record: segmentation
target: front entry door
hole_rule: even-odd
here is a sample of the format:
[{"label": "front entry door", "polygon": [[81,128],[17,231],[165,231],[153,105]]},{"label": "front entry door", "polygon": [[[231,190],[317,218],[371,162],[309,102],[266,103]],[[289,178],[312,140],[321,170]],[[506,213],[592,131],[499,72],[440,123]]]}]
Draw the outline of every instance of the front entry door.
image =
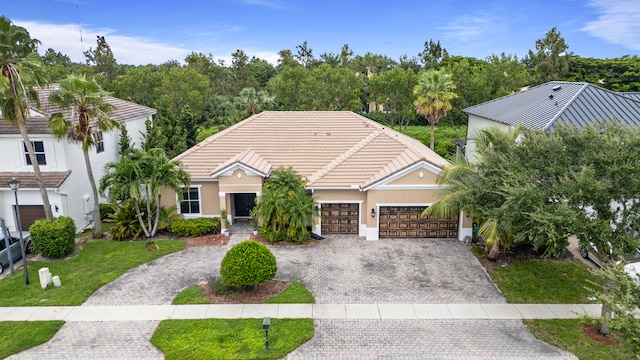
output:
[{"label": "front entry door", "polygon": [[234,193],[235,215],[237,217],[249,217],[251,211],[255,205],[255,201],[256,195],[255,193]]}]

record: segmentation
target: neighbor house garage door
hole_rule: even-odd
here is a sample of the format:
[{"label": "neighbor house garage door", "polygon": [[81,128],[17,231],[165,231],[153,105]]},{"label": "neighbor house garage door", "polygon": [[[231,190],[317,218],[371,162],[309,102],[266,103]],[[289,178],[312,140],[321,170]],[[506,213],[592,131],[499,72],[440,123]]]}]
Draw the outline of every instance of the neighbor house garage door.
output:
[{"label": "neighbor house garage door", "polygon": [[[45,219],[46,217],[43,205],[20,205],[20,214],[22,229],[24,231],[28,231],[30,226],[38,219]],[[13,207],[15,213],[15,204]]]},{"label": "neighbor house garage door", "polygon": [[328,203],[321,205],[322,224],[321,228],[322,234],[358,234],[359,214],[359,203]]},{"label": "neighbor house garage door", "polygon": [[379,238],[457,238],[458,226],[458,215],[444,218],[437,218],[429,216],[421,217],[420,215],[426,207],[422,206],[389,206],[380,208]]}]

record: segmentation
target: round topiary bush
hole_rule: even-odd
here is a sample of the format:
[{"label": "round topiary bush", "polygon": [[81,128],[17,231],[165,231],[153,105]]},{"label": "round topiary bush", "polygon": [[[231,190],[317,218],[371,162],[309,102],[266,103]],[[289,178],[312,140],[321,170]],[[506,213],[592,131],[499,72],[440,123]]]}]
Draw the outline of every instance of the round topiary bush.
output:
[{"label": "round topiary bush", "polygon": [[44,257],[53,258],[60,258],[72,253],[75,248],[75,236],[76,228],[72,218],[67,216],[63,216],[48,220],[36,220],[29,229],[32,244],[35,250]]},{"label": "round topiary bush", "polygon": [[277,271],[277,266],[275,257],[269,249],[264,245],[255,241],[246,240],[232,247],[225,255],[222,261],[220,270],[222,284],[236,288],[255,285],[273,279]]}]

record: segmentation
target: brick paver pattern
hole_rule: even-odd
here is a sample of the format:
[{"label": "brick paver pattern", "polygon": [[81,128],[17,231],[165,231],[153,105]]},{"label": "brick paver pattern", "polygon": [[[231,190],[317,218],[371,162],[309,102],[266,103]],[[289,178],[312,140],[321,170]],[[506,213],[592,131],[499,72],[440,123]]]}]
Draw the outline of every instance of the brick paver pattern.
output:
[{"label": "brick paver pattern", "polygon": [[[476,259],[461,242],[453,240],[388,239],[377,241],[365,241],[361,237],[330,236],[314,245],[294,246],[270,245],[278,263],[277,278],[301,281],[311,290],[319,304],[424,303],[502,303],[506,302]],[[289,355],[290,359],[575,359],[574,355],[534,339],[520,320],[351,320],[315,320],[315,337]],[[219,272],[219,266],[225,253],[233,244],[248,238],[248,228],[234,225],[234,233],[229,244],[223,247],[198,247],[171,254],[130,270],[118,279],[98,290],[82,305],[168,305],[180,291],[191,285],[205,282]],[[9,359],[163,359],[164,355],[148,341],[159,322],[101,322],[67,323],[49,342],[11,357]]]}]

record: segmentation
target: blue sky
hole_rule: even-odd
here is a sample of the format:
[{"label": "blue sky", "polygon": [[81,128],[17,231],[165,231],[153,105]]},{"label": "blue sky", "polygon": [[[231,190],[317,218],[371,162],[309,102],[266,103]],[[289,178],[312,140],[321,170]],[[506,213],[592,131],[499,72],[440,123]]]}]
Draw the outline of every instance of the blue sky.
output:
[{"label": "blue sky", "polygon": [[212,54],[214,58],[229,61],[231,53],[238,49],[276,64],[279,50],[290,49],[306,41],[316,57],[325,52],[339,53],[343,44],[348,44],[357,56],[369,52],[386,55],[396,60],[402,55],[414,56],[423,50],[425,40],[439,40],[451,55],[471,56],[481,58],[500,53],[514,54],[521,58],[554,26],[558,28],[573,53],[585,57],[609,58],[640,54],[640,0],[487,0],[467,1],[447,0],[343,1],[267,0],[154,1],[92,0],[0,0],[0,13],[28,30],[32,37],[42,41],[41,53],[50,48],[68,55],[75,61],[84,61],[82,51],[96,46],[96,35],[104,35],[119,63],[132,64],[159,64],[168,60],[182,61],[192,51]]}]

